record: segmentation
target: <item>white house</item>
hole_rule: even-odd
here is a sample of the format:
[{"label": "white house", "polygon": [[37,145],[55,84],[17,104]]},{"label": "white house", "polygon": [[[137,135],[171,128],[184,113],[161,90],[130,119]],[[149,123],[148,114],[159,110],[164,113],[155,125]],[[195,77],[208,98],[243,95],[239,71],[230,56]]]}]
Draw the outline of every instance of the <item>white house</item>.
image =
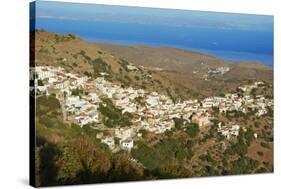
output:
[{"label": "white house", "polygon": [[132,138],[129,138],[120,142],[122,150],[123,149],[124,150],[131,151],[131,150],[134,146],[134,142]]},{"label": "white house", "polygon": [[80,97],[78,96],[69,96],[67,97],[65,102],[67,106],[75,105],[80,99]]},{"label": "white house", "polygon": [[97,103],[101,102],[101,101],[98,95],[97,94],[92,92],[93,93],[89,93],[88,95],[90,99],[93,103]]},{"label": "white house", "polygon": [[200,114],[199,115],[197,114],[193,116],[192,117],[192,122],[197,124],[200,126],[198,127],[203,127],[211,125],[212,122],[210,120],[210,116],[207,114],[204,113]]},{"label": "white house", "polygon": [[113,137],[105,137],[101,139],[101,142],[107,144],[111,150],[115,148],[115,142]]},{"label": "white house", "polygon": [[136,133],[135,133],[133,128],[129,127],[125,127],[121,128],[116,128],[115,131],[115,135],[117,138],[121,138],[122,140],[126,140],[125,139],[133,137]]}]

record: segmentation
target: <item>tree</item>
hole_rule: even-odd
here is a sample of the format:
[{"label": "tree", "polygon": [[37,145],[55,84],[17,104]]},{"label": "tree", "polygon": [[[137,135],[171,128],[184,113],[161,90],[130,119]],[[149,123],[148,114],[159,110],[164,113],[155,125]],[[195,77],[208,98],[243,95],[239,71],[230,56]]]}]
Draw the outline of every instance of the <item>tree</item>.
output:
[{"label": "tree", "polygon": [[132,124],[131,120],[133,117],[133,115],[131,113],[127,112],[126,111],[123,115],[122,112],[119,108],[115,107],[111,100],[109,99],[103,99],[104,103],[106,103],[106,106],[101,103],[100,104],[98,110],[104,117],[104,124],[109,127],[122,126],[120,127],[127,126],[128,126]]},{"label": "tree", "polygon": [[250,93],[255,99],[256,96],[256,90],[257,89],[253,88]]},{"label": "tree", "polygon": [[245,133],[245,136],[246,142],[249,146],[251,143],[254,139],[254,131],[250,128],[249,127]]},{"label": "tree", "polygon": [[243,156],[247,153],[248,149],[248,145],[244,143],[244,141],[243,140],[239,140],[239,141],[231,146],[226,150],[226,154],[228,154],[232,155],[237,154],[241,156]]},{"label": "tree", "polygon": [[190,137],[196,137],[198,134],[200,130],[198,125],[193,123],[191,124],[189,124],[186,129],[186,131]]},{"label": "tree", "polygon": [[182,128],[183,124],[184,124],[184,120],[182,118],[178,118],[177,117],[173,118],[173,120],[175,124],[175,128],[179,129]]},{"label": "tree", "polygon": [[38,80],[38,86],[44,86],[44,84],[42,80]]},{"label": "tree", "polygon": [[234,174],[246,174],[253,173],[254,171],[258,166],[259,162],[248,157],[240,157],[239,159],[235,160],[232,162],[232,166],[231,173]]},{"label": "tree", "polygon": [[212,107],[212,109],[215,113],[219,113],[219,108],[217,107]]},{"label": "tree", "polygon": [[56,185],[57,181],[58,170],[59,168],[56,164],[56,162],[60,154],[60,151],[56,144],[46,143],[40,148],[37,158],[39,168],[40,169],[36,172],[40,174],[36,176],[40,178],[39,179],[35,178],[38,182],[40,179],[40,183],[37,183],[38,185],[43,186],[51,186]]},{"label": "tree", "polygon": [[239,97],[243,96],[244,92],[242,89],[238,88],[236,88],[236,93],[237,93]]},{"label": "tree", "polygon": [[144,129],[140,129],[139,132],[140,134],[141,132],[143,138],[144,137],[147,135],[148,131]]},{"label": "tree", "polygon": [[131,162],[127,160],[130,159],[130,155],[128,154],[123,153],[116,155],[113,157],[112,164],[110,171],[108,171],[107,180],[108,182],[125,181],[131,181],[142,180],[144,175],[144,171],[143,168],[137,166],[131,163]]},{"label": "tree", "polygon": [[72,95],[77,96],[81,96],[79,95],[83,94],[84,90],[83,92],[83,89],[79,89],[77,88],[72,91]]}]

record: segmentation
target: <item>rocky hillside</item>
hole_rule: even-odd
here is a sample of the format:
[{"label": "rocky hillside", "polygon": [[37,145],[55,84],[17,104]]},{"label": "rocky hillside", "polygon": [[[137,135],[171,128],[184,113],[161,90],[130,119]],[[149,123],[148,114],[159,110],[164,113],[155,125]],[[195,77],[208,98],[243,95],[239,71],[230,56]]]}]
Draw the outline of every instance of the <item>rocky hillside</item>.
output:
[{"label": "rocky hillside", "polygon": [[[273,70],[257,62],[227,62],[215,57],[196,52],[188,51],[176,48],[164,47],[155,48],[143,46],[124,46],[108,44],[94,43],[94,46],[98,46],[103,49],[113,54],[126,59],[137,65],[141,65],[153,70],[161,70],[160,74],[177,83],[181,83],[185,87],[203,95],[209,96],[210,95],[218,95],[235,89],[239,85],[247,83],[250,80],[261,80],[267,82],[272,83],[273,79]],[[226,71],[222,69],[227,68]]]},{"label": "rocky hillside", "polygon": [[59,66],[64,67],[66,71],[74,71],[77,73],[84,74],[93,78],[103,75],[109,81],[122,84],[122,86],[127,87],[131,86],[135,88],[141,88],[150,91],[156,91],[162,94],[169,95],[173,100],[184,99],[203,96],[201,93],[195,91],[170,77],[169,77],[160,69],[152,69],[153,64],[149,65],[141,65],[125,58],[122,58],[107,51],[97,46],[82,40],[80,37],[72,34],[60,35],[53,33],[42,31],[40,30],[33,33],[31,38],[35,40],[35,48],[33,48],[35,55],[35,60],[34,64],[38,66],[42,65]]},{"label": "rocky hillside", "polygon": [[135,88],[142,88],[151,91],[156,91],[163,94],[168,95],[175,100],[193,98],[200,98],[217,95],[233,91],[239,86],[257,80],[272,83],[273,79],[273,70],[259,63],[251,62],[237,62],[239,63],[226,62],[218,58],[200,53],[173,48],[166,47],[154,48],[143,46],[124,46],[108,44],[90,43],[82,40],[79,36],[70,34],[66,35],[60,35],[53,33],[42,31],[37,31],[31,35],[35,42],[35,65],[45,65],[62,66],[68,71],[72,70],[95,78],[101,75],[105,76],[107,80],[114,82],[120,83],[125,87],[132,86]]},{"label": "rocky hillside", "polygon": [[[35,122],[30,125],[36,127],[35,174],[36,186],[46,186],[108,182],[146,180],[244,174],[273,172],[273,96],[272,83],[273,71],[258,63],[237,63],[225,62],[214,57],[173,48],[152,48],[140,46],[130,47],[88,43],[78,36],[70,34],[63,35],[42,31],[31,32],[31,66],[48,66],[63,67],[64,71],[49,72],[54,74],[61,82],[49,82],[47,76],[38,80],[40,71],[36,72],[38,88],[52,83],[48,97],[41,93],[35,96],[36,110]],[[60,83],[73,79],[73,75],[80,77],[86,74],[90,79],[83,84],[83,91],[78,88],[72,89],[70,95],[63,90],[69,87],[60,87],[58,95],[51,92],[55,83]],[[143,99],[133,95],[130,101],[124,103],[122,99],[130,99],[129,87],[145,89],[145,92],[156,91],[171,98],[164,98],[157,94],[145,94]],[[114,89],[114,95],[119,98],[104,98],[109,90],[102,92],[96,92],[97,85],[92,81],[102,75],[108,82],[101,87],[105,89]],[[124,149],[117,152],[112,150],[118,149],[129,137],[133,143],[130,153]],[[171,103],[180,99],[199,98],[209,97],[200,101]],[[227,95],[223,98],[213,97],[236,89],[235,93]],[[122,110],[128,107],[135,107],[134,104],[140,105],[130,113]],[[263,82],[238,88],[237,87],[257,80]],[[81,117],[88,118],[96,118],[84,123],[79,121]],[[87,97],[90,92],[97,95],[94,100]],[[125,129],[124,136],[119,136],[120,127]],[[75,100],[76,106],[65,102]],[[110,84],[121,84],[117,87]],[[156,133],[158,127],[162,131]],[[111,138],[113,142],[106,142]],[[63,91],[64,98],[60,97]],[[129,130],[131,134],[126,134]]]}]

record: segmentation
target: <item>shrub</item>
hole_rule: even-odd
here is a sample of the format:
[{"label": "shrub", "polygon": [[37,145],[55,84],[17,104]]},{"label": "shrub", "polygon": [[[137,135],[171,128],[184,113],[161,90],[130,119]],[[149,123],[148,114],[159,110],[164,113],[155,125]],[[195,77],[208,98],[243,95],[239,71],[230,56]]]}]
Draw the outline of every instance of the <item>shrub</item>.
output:
[{"label": "shrub", "polygon": [[256,153],[260,156],[263,156],[264,154],[264,153],[259,151]]},{"label": "shrub", "polygon": [[269,148],[270,147],[268,143],[262,142],[261,141],[260,145],[265,148]]},{"label": "shrub", "polygon": [[250,128],[248,128],[245,134],[245,138],[248,145],[252,144],[251,143],[254,139],[254,131]]},{"label": "shrub", "polygon": [[248,145],[244,143],[244,141],[243,140],[239,140],[238,142],[230,146],[225,152],[227,154],[233,155],[237,154],[241,156],[242,156],[246,154],[248,150]]},{"label": "shrub", "polygon": [[124,69],[125,69],[126,72],[129,72],[129,69],[126,67],[130,64],[125,60],[120,58],[118,62],[122,67]]},{"label": "shrub", "polygon": [[190,159],[193,155],[193,153],[192,148],[188,148],[186,144],[183,140],[179,139],[166,139],[162,140],[154,146],[153,147],[149,147],[145,144],[141,142],[138,143],[138,149],[133,149],[132,152],[133,157],[139,160],[144,166],[150,170],[156,169],[166,164],[174,159],[178,160],[176,161],[181,161],[185,159]]},{"label": "shrub", "polygon": [[44,84],[42,80],[38,80],[38,86],[44,86]]},{"label": "shrub", "polygon": [[186,129],[187,134],[191,137],[196,137],[200,131],[199,126],[197,124],[191,123],[193,124],[189,124]]},{"label": "shrub", "polygon": [[82,90],[84,89],[80,89],[76,88],[77,89],[72,90],[72,95],[77,96],[78,96],[82,95],[84,91]]},{"label": "shrub", "polygon": [[174,118],[173,119],[173,120],[175,124],[175,128],[179,129],[183,127],[184,123],[184,120],[182,118],[178,118],[176,117]]},{"label": "shrub", "polygon": [[107,105],[100,104],[98,110],[99,111],[105,116],[104,124],[109,127],[122,126],[120,127],[127,126],[132,125],[131,120],[133,117],[132,113],[126,112],[123,114],[122,115],[122,111],[113,105],[112,101],[109,99],[104,99],[104,101],[106,104]]},{"label": "shrub", "polygon": [[256,169],[259,164],[258,161],[252,159],[248,157],[240,157],[239,159],[235,160],[232,162],[232,166],[231,173],[234,174],[247,174],[251,173]]}]

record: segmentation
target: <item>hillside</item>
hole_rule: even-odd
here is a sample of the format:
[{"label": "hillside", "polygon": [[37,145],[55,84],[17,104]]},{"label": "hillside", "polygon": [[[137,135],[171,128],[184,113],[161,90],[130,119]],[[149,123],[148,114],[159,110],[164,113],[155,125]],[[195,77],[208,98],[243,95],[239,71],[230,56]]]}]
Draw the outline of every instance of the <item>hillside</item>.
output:
[{"label": "hillside", "polygon": [[[269,68],[257,62],[227,62],[213,56],[207,55],[197,52],[168,47],[149,47],[137,45],[138,46],[125,46],[102,43],[95,43],[93,44],[113,54],[126,59],[135,64],[144,66],[153,70],[157,68],[162,70],[160,74],[177,83],[181,83],[183,86],[203,95],[216,95],[233,90],[238,86],[245,83],[249,80],[260,80],[272,83],[273,79],[273,71]],[[208,75],[208,71],[209,71],[221,67],[227,67],[231,69],[226,74],[220,74]]]},{"label": "hillside", "polygon": [[[212,95],[218,95],[235,90],[239,86],[255,80],[259,80],[272,83],[273,79],[273,71],[260,63],[248,62],[233,63],[224,61],[215,57],[196,52],[167,47],[154,48],[143,46],[124,46],[108,44],[94,43],[94,44],[81,40],[79,36],[73,35],[59,35],[52,33],[41,31],[36,31],[36,52],[35,63],[38,65],[58,65],[63,67],[67,70],[71,70],[88,75],[97,76],[102,72],[109,74],[107,78],[112,81],[121,83],[127,86],[129,85],[161,93],[170,95],[175,99],[201,98]],[[211,71],[224,67],[231,69],[223,74],[218,73],[212,74]],[[130,68],[133,70],[128,70],[127,65],[137,66]],[[93,64],[94,61],[99,62],[99,64]]]},{"label": "hillside", "polygon": [[110,81],[117,83],[121,83],[124,87],[131,86],[148,90],[149,91],[156,91],[162,94],[168,95],[175,99],[183,99],[203,97],[204,95],[198,91],[195,91],[191,88],[182,84],[183,83],[170,77],[161,71],[149,68],[152,66],[143,65],[143,66],[131,61],[112,54],[96,45],[91,44],[81,40],[79,36],[68,34],[70,35],[60,35],[53,33],[37,30],[33,35],[35,34],[35,65],[40,66],[46,65],[53,66],[60,66],[66,69],[66,71],[72,71],[89,76],[96,77],[100,76],[101,73]]},{"label": "hillside", "polygon": [[[272,77],[273,71],[257,63],[229,63],[211,56],[165,47],[161,48],[112,46],[88,43],[78,36],[70,34],[61,35],[44,31],[37,31],[31,34],[31,65],[30,84],[31,97],[35,102],[35,122],[30,124],[36,128],[35,164],[36,186],[45,186],[107,182],[146,180],[257,173],[273,172],[273,115],[274,107]],[[113,47],[119,52],[113,52]]]}]

